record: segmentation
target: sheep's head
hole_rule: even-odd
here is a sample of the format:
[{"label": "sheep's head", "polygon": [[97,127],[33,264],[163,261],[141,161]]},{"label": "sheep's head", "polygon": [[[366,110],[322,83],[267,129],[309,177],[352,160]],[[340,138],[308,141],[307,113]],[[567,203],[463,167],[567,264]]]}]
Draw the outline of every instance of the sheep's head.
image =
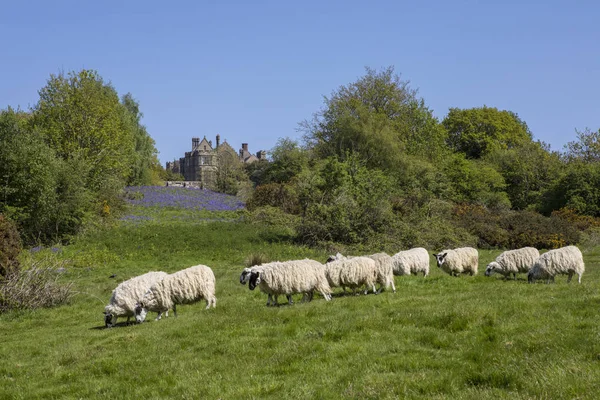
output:
[{"label": "sheep's head", "polygon": [[144,322],[145,319],[148,311],[143,302],[139,302],[141,303],[137,303],[134,310],[135,310],[135,314],[136,322],[140,323]]},{"label": "sheep's head", "polygon": [[250,274],[249,281],[249,288],[250,290],[254,290],[260,283],[261,281],[260,272],[256,271],[252,271]]},{"label": "sheep's head", "polygon": [[115,325],[117,320],[117,316],[105,311],[104,314],[105,327],[109,328]]},{"label": "sheep's head", "polygon": [[249,268],[244,268],[244,269],[240,276],[240,284],[245,285],[248,281],[250,278],[251,273],[251,269]]},{"label": "sheep's head", "polygon": [[440,267],[443,265],[446,260],[446,257],[448,253],[444,253],[433,254],[433,255],[436,258],[437,266]]},{"label": "sheep's head", "polygon": [[326,263],[329,263],[335,261],[346,259],[346,257],[341,254],[339,252],[335,254],[337,255],[330,255],[327,260]]},{"label": "sheep's head", "polygon": [[500,265],[496,262],[494,261],[487,265],[485,272],[485,276],[490,276],[495,272],[500,269]]}]

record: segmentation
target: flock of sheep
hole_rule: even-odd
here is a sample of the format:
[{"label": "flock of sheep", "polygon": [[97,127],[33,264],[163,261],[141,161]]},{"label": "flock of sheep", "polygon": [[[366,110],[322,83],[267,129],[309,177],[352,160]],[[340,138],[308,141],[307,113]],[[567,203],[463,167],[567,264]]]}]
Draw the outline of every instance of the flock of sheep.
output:
[{"label": "flock of sheep", "polygon": [[[348,287],[355,295],[358,289],[367,294],[370,289],[376,294],[390,287],[395,293],[394,275],[416,275],[422,273],[425,278],[429,273],[429,254],[425,248],[414,248],[390,256],[384,253],[379,253],[368,256],[346,257],[339,253],[330,257],[325,264],[309,259],[267,263],[243,269],[240,278],[240,284],[248,284],[250,290],[258,288],[267,295],[267,306],[277,304],[279,295],[285,295],[290,305],[294,294],[303,294],[303,299],[310,302],[315,291],[320,293],[327,302],[332,299],[332,288],[341,287],[345,293]],[[105,326],[110,327],[116,323],[118,317],[135,317],[138,323],[143,322],[149,310],[157,313],[157,320],[171,308],[176,316],[176,305],[193,303],[205,299],[208,308],[216,306],[214,273],[208,266],[199,265],[170,274],[162,272],[150,272],[123,282],[113,291],[109,304],[105,308]],[[530,247],[502,252],[485,270],[486,277],[498,272],[507,279],[520,273],[527,273],[530,284],[538,280],[553,281],[557,274],[568,274],[568,283],[576,273],[580,284],[585,269],[581,251],[576,246],[567,246],[540,254],[537,249]],[[470,246],[449,250],[444,250],[434,255],[438,267],[452,276],[463,274],[476,275],[478,268],[478,251]]]}]

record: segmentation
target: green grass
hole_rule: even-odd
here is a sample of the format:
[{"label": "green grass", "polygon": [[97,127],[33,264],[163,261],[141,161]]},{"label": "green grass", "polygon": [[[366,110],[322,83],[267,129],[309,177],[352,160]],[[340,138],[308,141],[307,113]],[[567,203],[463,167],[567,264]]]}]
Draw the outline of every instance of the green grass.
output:
[{"label": "green grass", "polygon": [[[309,257],[324,261],[326,253],[289,244],[284,233],[268,228],[236,222],[215,221],[207,217],[188,224],[185,218],[173,218],[174,210],[162,214],[156,211],[151,221],[119,224],[113,228],[87,235],[62,251],[59,256],[73,261],[65,278],[75,282],[78,293],[70,304],[53,309],[0,314],[0,399],[73,398],[180,398],[184,399],[291,398],[446,398],[458,399],[527,398],[596,398],[600,390],[600,326],[599,321],[600,249],[588,249],[584,254],[587,269],[581,285],[566,283],[566,277],[558,277],[555,285],[528,285],[523,274],[517,282],[482,276],[485,266],[499,251],[480,252],[480,276],[453,278],[439,271],[433,262],[431,277],[396,277],[397,293],[362,296],[336,296],[330,303],[317,296],[312,303],[301,303],[299,294],[294,306],[266,307],[266,296],[239,284],[238,278],[245,258],[252,253],[263,253],[275,260]],[[150,270],[173,271],[200,263],[213,267],[217,280],[217,309],[204,310],[204,302],[179,307],[179,317],[104,330],[102,310],[118,282]]]}]

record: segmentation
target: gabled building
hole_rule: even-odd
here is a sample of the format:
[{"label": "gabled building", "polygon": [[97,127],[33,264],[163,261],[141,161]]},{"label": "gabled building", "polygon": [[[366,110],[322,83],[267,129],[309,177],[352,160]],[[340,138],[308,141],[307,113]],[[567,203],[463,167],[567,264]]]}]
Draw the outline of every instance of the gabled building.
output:
[{"label": "gabled building", "polygon": [[215,184],[218,170],[219,164],[235,162],[244,163],[251,163],[262,159],[266,159],[266,151],[258,151],[255,156],[249,152],[247,143],[243,143],[241,149],[237,152],[225,141],[220,144],[220,135],[216,135],[216,144],[214,148],[211,140],[207,140],[206,136],[201,140],[198,138],[192,138],[192,151],[185,152],[185,156],[176,161],[166,163],[166,169],[176,173],[183,175],[185,181],[194,181],[199,183],[198,187],[205,188],[213,188]]}]

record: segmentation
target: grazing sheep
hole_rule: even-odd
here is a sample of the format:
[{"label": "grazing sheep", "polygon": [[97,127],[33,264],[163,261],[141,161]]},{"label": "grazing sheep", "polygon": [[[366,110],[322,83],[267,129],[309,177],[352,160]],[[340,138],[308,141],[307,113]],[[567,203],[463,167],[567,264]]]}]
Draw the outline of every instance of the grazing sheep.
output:
[{"label": "grazing sheep", "polygon": [[[259,271],[259,272],[263,270],[262,265],[258,266],[254,266],[250,268],[244,268],[240,276],[240,284],[245,285],[250,279],[252,271]],[[268,295],[267,306],[272,304],[274,305],[278,304],[278,294],[270,292],[266,294]],[[287,301],[288,299],[289,304],[293,304],[292,295],[286,295]],[[312,301],[312,296],[310,298]]]},{"label": "grazing sheep", "polygon": [[168,275],[164,272],[148,272],[148,273],[129,279],[119,284],[112,293],[109,303],[105,308],[104,314],[105,324],[106,327],[111,327],[116,324],[118,317],[127,317],[127,322],[129,322],[130,318],[135,315],[135,309],[136,305],[143,297],[149,288],[156,282]]},{"label": "grazing sheep", "polygon": [[416,275],[421,272],[423,273],[424,277],[427,277],[429,273],[429,255],[426,249],[420,247],[404,251],[401,251],[392,256],[393,268],[394,275],[408,275],[412,274]]},{"label": "grazing sheep", "polygon": [[[312,298],[312,292],[316,290],[322,294],[326,301],[331,300],[331,290],[325,276],[325,269],[322,264],[313,260],[305,259],[303,260],[294,260],[283,262],[277,262],[267,263],[250,269],[250,275],[248,279],[249,289],[253,290],[258,286],[261,291],[268,294],[267,306],[277,304],[277,296],[283,294],[287,297],[289,304],[293,304],[291,296],[296,293],[303,293],[309,302]],[[247,275],[247,270],[241,275]],[[240,277],[240,281],[245,280]]]},{"label": "grazing sheep", "polygon": [[[381,291],[391,286],[394,293],[396,292],[394,280],[392,257],[387,254],[382,252],[366,256],[364,256],[373,259],[376,263],[376,281],[380,286],[376,293],[381,293]],[[343,259],[350,259],[355,257],[345,257],[339,252],[334,256],[330,256],[327,262]]]},{"label": "grazing sheep", "polygon": [[478,264],[478,251],[471,247],[464,247],[451,250],[444,250],[437,254],[433,254],[436,258],[438,267],[453,276],[458,276],[462,273],[468,273],[472,276],[477,274]]},{"label": "grazing sheep", "polygon": [[377,278],[377,263],[372,259],[368,257],[360,257],[346,258],[340,255],[344,258],[332,260],[331,256],[325,266],[325,274],[331,287],[342,287],[345,292],[345,287],[352,288],[355,295],[356,289],[365,285],[365,294],[367,294],[369,287],[372,287],[373,293],[377,293],[375,286]]},{"label": "grazing sheep", "polygon": [[517,273],[527,273],[539,256],[539,252],[536,248],[530,247],[525,247],[520,249],[506,251],[502,253],[492,262],[486,267],[485,276],[490,276],[495,272],[503,275],[505,279],[508,279],[512,273],[516,281]]},{"label": "grazing sheep", "polygon": [[568,274],[568,278],[567,282],[570,282],[574,274],[578,274],[578,282],[581,283],[581,277],[585,270],[585,267],[581,251],[575,246],[567,246],[557,249],[548,251],[540,256],[534,263],[528,273],[528,282],[533,283],[538,279],[546,279],[548,284],[551,279],[554,283],[554,277],[558,274]]},{"label": "grazing sheep", "polygon": [[212,269],[204,265],[198,265],[174,273],[166,276],[161,280],[151,286],[135,309],[136,320],[139,324],[144,321],[148,311],[158,312],[157,321],[161,318],[162,312],[172,309],[176,317],[176,304],[190,304],[205,298],[207,304],[206,309],[210,308],[210,306],[216,307],[215,286],[215,277]]}]

